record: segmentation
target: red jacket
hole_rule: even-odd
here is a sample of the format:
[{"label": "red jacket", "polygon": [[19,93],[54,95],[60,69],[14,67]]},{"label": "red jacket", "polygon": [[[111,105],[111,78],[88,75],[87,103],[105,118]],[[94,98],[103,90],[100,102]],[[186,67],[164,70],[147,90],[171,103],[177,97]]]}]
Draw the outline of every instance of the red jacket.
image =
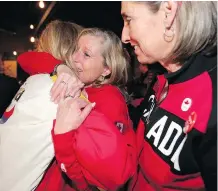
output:
[{"label": "red jacket", "polygon": [[[96,106],[81,126],[76,130],[63,134],[56,135],[52,132],[55,150],[55,155],[59,166],[73,182],[79,190],[87,190],[88,185],[93,185],[106,190],[116,190],[125,183],[128,179],[132,177],[136,171],[136,155],[135,136],[129,121],[127,108],[123,97],[116,87],[109,85],[105,85],[100,88],[86,88],[90,102],[96,102]],[[48,174],[55,169],[56,173],[50,176],[46,176],[37,190],[45,190],[45,186],[50,187],[45,191],[58,191],[63,185],[59,186],[59,181],[48,181],[52,178],[56,180],[60,173],[57,169],[56,165],[52,165],[54,166],[48,170]]]},{"label": "red jacket", "polygon": [[141,104],[142,114],[140,123],[139,123],[136,135],[137,139],[137,146],[139,158],[139,172],[132,182],[132,186],[128,190],[135,191],[154,191],[199,190],[203,190],[212,191],[217,190],[217,101],[217,56],[209,57],[197,55],[192,57],[185,63],[181,69],[174,73],[158,76],[158,80],[154,88],[149,91]]},{"label": "red jacket", "polygon": [[[117,87],[110,85],[105,85],[100,88],[86,88],[89,101],[96,102],[96,106],[80,127],[76,130],[63,134],[55,135],[53,131],[52,132],[56,159],[48,169],[36,191],[49,191],[72,190],[77,189],[81,191],[90,189],[92,190],[91,186],[95,186],[107,190],[116,190],[121,186],[136,173],[136,149],[135,136],[129,119],[127,107],[124,99]],[[35,53],[34,52],[34,57],[28,56],[32,53],[26,53],[27,57],[25,57],[19,60],[22,68],[30,74],[43,73],[43,66],[46,66],[45,73],[52,72],[51,68],[55,66],[57,61],[53,62],[53,58],[46,53]],[[68,181],[64,181],[62,174],[65,173],[69,177]],[[33,68],[29,66],[27,60],[31,63],[36,63]],[[48,63],[52,65],[47,66]]]}]

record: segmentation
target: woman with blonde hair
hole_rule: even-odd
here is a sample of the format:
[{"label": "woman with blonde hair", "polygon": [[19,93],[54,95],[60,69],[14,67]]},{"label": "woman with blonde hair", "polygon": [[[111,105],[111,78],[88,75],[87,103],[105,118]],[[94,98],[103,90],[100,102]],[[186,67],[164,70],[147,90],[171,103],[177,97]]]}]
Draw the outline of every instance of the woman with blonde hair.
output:
[{"label": "woman with blonde hair", "polygon": [[[24,53],[18,56],[18,62],[24,71],[31,75],[41,73],[52,73],[56,65],[65,62],[68,57],[69,51],[74,51],[76,47],[76,43],[75,43],[79,33],[83,28],[83,27],[74,23],[56,20],[50,22],[42,32],[39,38],[36,42],[35,47],[35,51],[29,52]],[[44,63],[48,61],[50,63]],[[62,66],[59,67],[59,71]]]},{"label": "woman with blonde hair", "polygon": [[31,75],[22,86],[12,101],[10,106],[8,107],[0,121],[0,190],[5,191],[28,191],[33,190],[37,187],[50,163],[51,163],[54,157],[54,150],[52,142],[51,134],[50,134],[54,120],[56,117],[57,105],[56,105],[50,101],[50,90],[53,84],[53,81],[49,74],[53,71],[56,65],[64,62],[69,50],[75,50],[77,37],[82,28],[74,23],[58,21],[53,21],[46,26],[39,39],[36,51],[24,53],[18,56],[18,62],[25,71]]},{"label": "woman with blonde hair", "polygon": [[[126,52],[123,48],[120,39],[112,32],[103,30],[96,28],[89,28],[82,31],[79,36],[76,51],[73,53],[69,63],[76,73],[79,80],[84,84],[83,93],[87,95],[89,102],[79,98],[77,94],[70,91],[74,77],[70,76],[59,76],[51,91],[53,100],[59,102],[57,116],[52,133],[56,159],[58,165],[64,174],[67,175],[68,180],[71,184],[67,185],[69,190],[117,190],[123,186],[136,172],[136,148],[135,137],[129,117],[125,99],[121,91],[124,91],[122,87],[126,84],[127,77],[127,69],[129,62],[129,58]],[[53,187],[49,190],[60,190],[51,186],[52,182],[45,181],[44,184]],[[55,178],[55,174],[51,170],[46,180],[51,177]],[[66,86],[64,94],[60,93],[63,85]]]},{"label": "woman with blonde hair", "polygon": [[217,82],[217,2],[209,1],[154,1],[150,2],[122,2],[121,13],[123,17],[124,23],[122,34],[122,42],[131,44],[140,63],[153,63],[158,62],[169,72],[164,75],[157,76],[157,83],[150,89],[140,106],[144,111],[137,129],[137,137],[139,161],[139,171],[128,190],[142,191],[147,190],[151,191],[156,190],[216,190],[217,182]]}]

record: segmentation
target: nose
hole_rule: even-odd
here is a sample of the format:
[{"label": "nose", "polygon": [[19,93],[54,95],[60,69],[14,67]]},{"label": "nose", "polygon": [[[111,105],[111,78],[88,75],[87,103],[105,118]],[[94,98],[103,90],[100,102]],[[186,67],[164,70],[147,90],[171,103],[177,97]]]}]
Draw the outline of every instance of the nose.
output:
[{"label": "nose", "polygon": [[122,35],[121,39],[122,37],[122,42],[126,44],[130,43],[129,29],[128,27],[124,26],[122,31]]},{"label": "nose", "polygon": [[78,50],[74,52],[72,56],[73,63],[74,62],[79,62],[79,51]]},{"label": "nose", "polygon": [[72,56],[72,58],[71,67],[76,70],[76,69],[80,62],[80,56],[79,51],[75,51]]}]

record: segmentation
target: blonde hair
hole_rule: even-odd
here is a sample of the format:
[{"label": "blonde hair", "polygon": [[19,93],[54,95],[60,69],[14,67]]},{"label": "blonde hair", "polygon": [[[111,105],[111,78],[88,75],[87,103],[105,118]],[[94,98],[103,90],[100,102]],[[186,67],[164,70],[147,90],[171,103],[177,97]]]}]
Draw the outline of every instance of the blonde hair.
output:
[{"label": "blonde hair", "polygon": [[89,28],[85,29],[80,33],[79,38],[83,36],[88,35],[94,36],[102,39],[101,43],[103,47],[102,52],[102,56],[104,60],[103,64],[109,68],[111,72],[109,75],[102,79],[102,76],[98,79],[96,81],[93,85],[97,86],[101,86],[103,84],[112,84],[117,86],[120,88],[124,87],[126,85],[128,78],[128,71],[130,59],[127,52],[123,47],[121,41],[116,34],[111,31],[109,31],[97,28]]},{"label": "blonde hair", "polygon": [[[201,52],[206,55],[209,55],[215,51],[217,46],[217,2],[209,1],[183,1],[179,6],[177,12],[176,18],[177,30],[179,31],[178,36],[178,40],[175,46],[173,51],[170,56],[174,62],[181,62],[185,60],[194,54]],[[152,12],[155,13],[159,10],[162,2],[160,1],[152,1],[150,2],[146,2]]]},{"label": "blonde hair", "polygon": [[74,51],[75,50],[77,38],[79,34],[83,28],[80,26],[74,23],[56,20],[51,22],[50,22],[42,32],[36,44],[36,51],[41,51],[49,53],[57,59],[63,61],[67,59],[69,54],[69,50]]}]

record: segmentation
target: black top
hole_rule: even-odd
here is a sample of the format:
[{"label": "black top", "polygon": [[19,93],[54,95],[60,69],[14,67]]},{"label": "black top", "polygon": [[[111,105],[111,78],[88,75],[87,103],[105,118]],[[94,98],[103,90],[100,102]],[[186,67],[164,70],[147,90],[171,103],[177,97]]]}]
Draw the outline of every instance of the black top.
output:
[{"label": "black top", "polygon": [[11,101],[15,95],[16,93],[19,89],[19,85],[16,79],[14,78],[12,78],[2,74],[0,74],[0,88],[1,92],[0,101],[0,116],[1,118],[3,114],[6,109],[9,105]]}]

